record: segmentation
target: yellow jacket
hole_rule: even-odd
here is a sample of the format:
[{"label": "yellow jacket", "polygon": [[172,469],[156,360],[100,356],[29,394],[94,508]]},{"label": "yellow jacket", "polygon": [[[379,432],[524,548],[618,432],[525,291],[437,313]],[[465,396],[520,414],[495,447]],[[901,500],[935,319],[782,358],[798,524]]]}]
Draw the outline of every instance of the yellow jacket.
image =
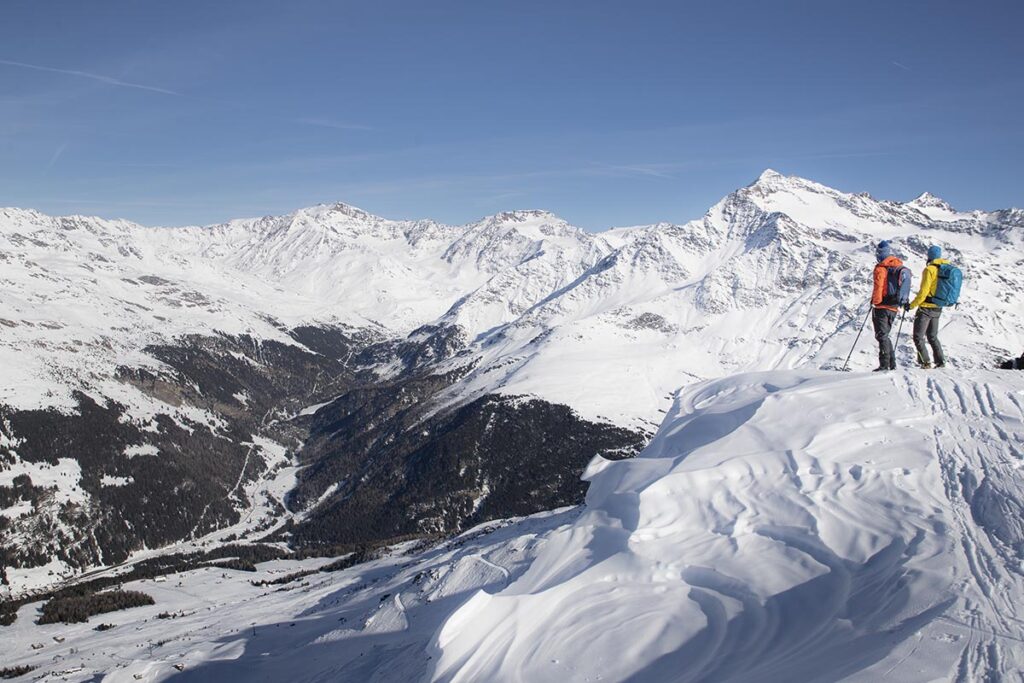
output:
[{"label": "yellow jacket", "polygon": [[911,309],[919,306],[925,308],[939,308],[934,304],[924,301],[935,294],[938,280],[938,265],[945,264],[949,264],[948,260],[940,258],[932,261],[924,268],[919,292],[910,304]]}]

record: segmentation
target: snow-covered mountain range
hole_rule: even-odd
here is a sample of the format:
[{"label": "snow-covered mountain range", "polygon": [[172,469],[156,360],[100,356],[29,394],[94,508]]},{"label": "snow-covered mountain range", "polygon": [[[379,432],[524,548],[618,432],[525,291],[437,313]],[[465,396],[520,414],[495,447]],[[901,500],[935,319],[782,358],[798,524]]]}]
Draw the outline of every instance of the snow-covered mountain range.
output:
[{"label": "snow-covered mountain range", "polygon": [[[528,519],[508,543],[456,561],[493,567],[442,591],[495,590],[495,571],[508,598],[451,601],[413,629],[409,596],[387,632],[410,658],[403,667],[444,680],[531,680],[604,675],[615,680],[674,667],[684,651],[719,652],[681,680],[754,680],[749,659],[722,665],[737,638],[786,643],[772,680],[813,670],[812,643],[827,651],[855,634],[899,633],[959,605],[962,630],[927,635],[971,644],[964,671],[1002,670],[1015,660],[977,634],[1015,629],[1000,606],[983,607],[998,578],[1015,587],[1016,526],[999,523],[993,510],[1020,509],[1017,452],[997,444],[1019,438],[1019,386],[982,371],[1024,349],[1019,300],[1024,273],[1024,210],[961,212],[927,192],[909,203],[884,201],[768,171],[723,199],[698,220],[587,233],[544,211],[512,211],[463,226],[382,219],[342,203],[208,227],[150,228],[124,222],[0,208],[0,522],[3,590],[12,598],[109,566],[206,551],[240,540],[328,556],[451,535],[477,525],[581,502],[588,485],[578,479],[588,462],[589,504],[566,525]],[[943,338],[953,371],[974,379],[823,378],[842,365],[866,313],[874,244],[888,238],[917,274],[929,245],[938,243],[966,275],[962,306],[944,314]],[[841,573],[847,587],[815,617],[822,636],[779,633],[775,623],[804,603],[817,602]],[[618,669],[597,656],[616,631],[589,607],[601,604],[642,636]],[[910,651],[871,642],[872,654],[843,665],[875,674]],[[857,598],[906,589],[906,605],[855,615]],[[379,596],[370,587],[319,605],[293,603],[307,615]],[[907,412],[904,417],[861,415],[857,405],[885,399]],[[976,440],[987,450],[941,451],[939,432]],[[856,369],[874,368],[874,342],[866,332],[850,364]],[[919,406],[942,398],[965,413],[946,423]],[[545,640],[561,652],[590,653],[573,661],[533,656]],[[916,445],[873,464],[867,452],[913,441]],[[961,569],[933,581],[932,556]],[[765,558],[774,569],[761,579],[740,572]],[[898,354],[902,366],[913,364],[907,323]],[[879,426],[865,444],[846,442],[856,430]],[[953,592],[962,587],[961,603],[917,598]],[[981,431],[964,426],[980,414],[994,425]],[[365,626],[350,633],[314,635],[339,641],[361,636]],[[550,638],[561,631],[579,632],[579,643]],[[842,438],[819,425],[847,424]],[[996,568],[984,575],[969,568],[982,561]],[[667,617],[656,608],[669,602],[680,608]],[[429,554],[414,560],[443,572]],[[339,590],[329,576],[316,591]]]},{"label": "snow-covered mountain range", "polygon": [[[343,204],[323,205],[290,214],[199,228],[147,228],[129,223],[80,217],[57,218],[15,209],[0,210],[0,256],[3,260],[2,361],[6,371],[0,402],[17,408],[72,407],[71,391],[92,385],[104,395],[124,396],[123,386],[109,381],[118,365],[155,366],[143,347],[193,334],[249,334],[255,338],[295,343],[284,331],[305,323],[375,331],[385,337],[401,337],[425,325],[458,327],[477,369],[457,387],[460,398],[473,390],[538,395],[626,425],[632,418],[648,419],[680,376],[711,377],[731,370],[824,365],[845,354],[839,339],[863,309],[871,248],[880,239],[891,239],[916,272],[930,243],[940,244],[964,269],[969,284],[951,336],[964,331],[959,359],[968,364],[1017,349],[1022,341],[1016,321],[1008,319],[1019,279],[1024,210],[958,212],[928,192],[906,204],[841,192],[810,181],[766,171],[751,185],[728,195],[700,220],[587,233],[544,211],[512,211],[457,228],[428,221],[389,221]],[[577,358],[607,372],[578,374],[576,389],[543,379]],[[621,366],[633,381],[636,401],[622,401],[611,388],[622,388]],[[622,356],[662,359],[655,367],[611,362]]]},{"label": "snow-covered mountain range", "polygon": [[[865,311],[873,243],[891,239],[916,272],[930,243],[940,244],[967,275],[963,307],[947,315],[945,337],[956,367],[981,367],[1024,346],[1017,318],[1024,211],[958,212],[928,193],[906,204],[850,194],[767,170],[754,183],[725,197],[700,220],[587,233],[544,211],[508,211],[465,226],[383,219],[344,204],[324,205],[290,214],[199,228],[148,228],[124,222],[0,209],[0,255],[5,296],[0,302],[1,446],[7,454],[0,487],[5,493],[6,543],[27,549],[8,562],[15,566],[83,566],[122,559],[133,552],[223,529],[246,517],[265,531],[292,517],[270,511],[284,504],[293,513],[330,512],[341,481],[369,476],[364,461],[343,469],[324,441],[337,442],[340,423],[347,438],[372,421],[352,410],[403,417],[386,428],[411,434],[467,405],[515,408],[518,396],[566,407],[592,431],[608,424],[622,430],[595,447],[636,451],[682,384],[741,371],[780,368],[835,368],[846,354]],[[180,528],[141,538],[126,525],[115,540],[77,537],[83,510],[95,521],[113,512],[114,502],[93,506],[97,498],[147,497],[138,481],[152,479],[151,489],[193,492]],[[460,486],[460,505],[474,512],[494,490],[496,474],[483,467]],[[449,511],[433,510],[411,525],[396,522],[380,536],[458,529]],[[98,419],[74,426],[86,400],[105,415],[107,454],[79,457],[88,435],[99,435]],[[55,548],[33,545],[35,536],[50,536],[55,525],[66,530],[60,544],[81,549],[54,565]],[[197,478],[190,451],[218,452],[219,470]],[[853,366],[871,365],[872,342],[865,337]],[[42,433],[59,423],[71,434],[58,445]],[[405,458],[424,443],[409,443],[403,453],[377,452],[376,460]],[[319,406],[349,392],[348,408]],[[593,453],[566,455],[577,470]],[[403,393],[417,404],[414,411],[395,397]],[[910,363],[910,346],[902,346],[901,361]],[[378,433],[358,448],[384,442]],[[23,473],[21,493],[9,493]],[[152,527],[141,516],[130,525]],[[180,495],[162,505],[182,506]]]}]

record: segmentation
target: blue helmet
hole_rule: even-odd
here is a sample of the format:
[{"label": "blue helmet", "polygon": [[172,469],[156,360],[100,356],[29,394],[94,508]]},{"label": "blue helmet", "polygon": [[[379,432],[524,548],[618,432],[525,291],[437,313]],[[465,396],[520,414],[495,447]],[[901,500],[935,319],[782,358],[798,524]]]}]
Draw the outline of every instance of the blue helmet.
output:
[{"label": "blue helmet", "polygon": [[928,248],[927,255],[927,260],[930,262],[942,258],[942,251],[940,247],[936,245],[933,245]]},{"label": "blue helmet", "polygon": [[893,255],[893,250],[889,241],[883,239],[876,248],[876,259],[880,262]]}]

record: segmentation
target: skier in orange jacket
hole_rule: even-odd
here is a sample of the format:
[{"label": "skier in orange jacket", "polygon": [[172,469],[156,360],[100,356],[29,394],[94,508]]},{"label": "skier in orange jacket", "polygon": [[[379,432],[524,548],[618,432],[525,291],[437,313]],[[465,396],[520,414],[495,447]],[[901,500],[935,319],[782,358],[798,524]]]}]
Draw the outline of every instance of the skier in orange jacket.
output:
[{"label": "skier in orange jacket", "polygon": [[889,242],[881,241],[876,249],[877,264],[873,270],[872,321],[875,337],[879,345],[879,365],[874,372],[894,370],[896,366],[894,350],[890,337],[891,331],[900,303],[898,294],[894,296],[889,290],[890,269],[899,269],[903,267],[903,262],[895,256]]}]

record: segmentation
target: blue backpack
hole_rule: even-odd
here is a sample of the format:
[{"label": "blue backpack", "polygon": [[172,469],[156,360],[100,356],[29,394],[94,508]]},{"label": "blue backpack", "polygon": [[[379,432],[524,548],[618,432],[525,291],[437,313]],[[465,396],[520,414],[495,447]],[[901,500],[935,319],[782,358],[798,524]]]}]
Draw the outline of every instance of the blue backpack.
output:
[{"label": "blue backpack", "polygon": [[887,280],[886,293],[882,300],[882,305],[892,306],[901,305],[910,301],[912,278],[912,274],[909,268],[902,266],[895,266],[887,267]]},{"label": "blue backpack", "polygon": [[929,297],[926,301],[941,307],[946,307],[956,305],[959,299],[962,282],[962,273],[960,269],[950,264],[939,264],[936,266],[938,273],[935,294]]}]

